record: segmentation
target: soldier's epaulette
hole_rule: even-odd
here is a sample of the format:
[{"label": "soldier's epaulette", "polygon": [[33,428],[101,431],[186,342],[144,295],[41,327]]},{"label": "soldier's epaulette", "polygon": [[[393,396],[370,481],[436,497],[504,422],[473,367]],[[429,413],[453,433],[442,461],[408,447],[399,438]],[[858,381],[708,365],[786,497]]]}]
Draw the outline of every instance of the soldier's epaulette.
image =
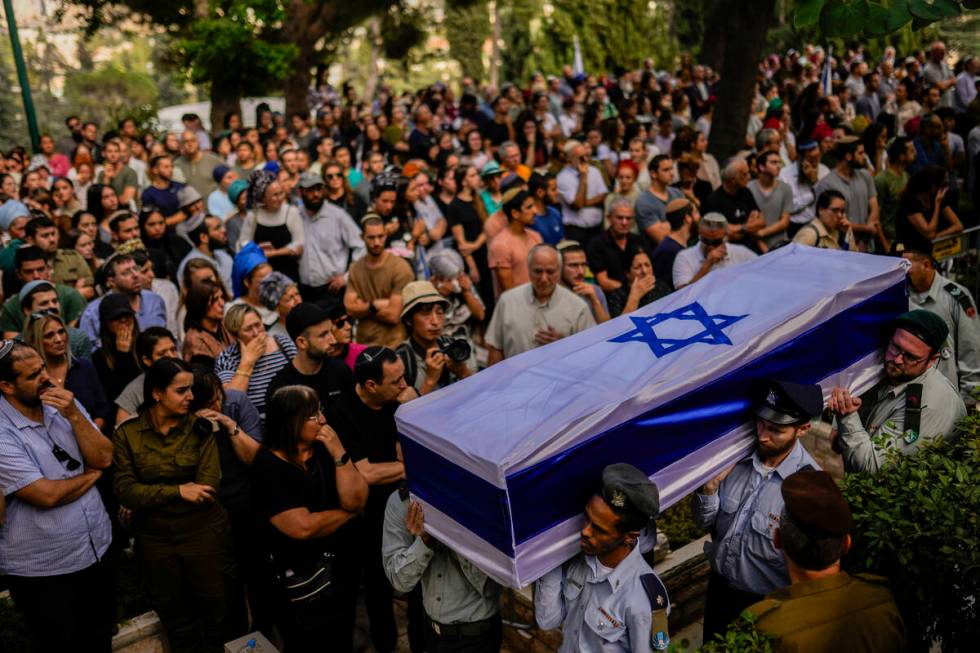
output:
[{"label": "soldier's epaulette", "polygon": [[951,281],[942,288],[959,304],[969,318],[976,318],[977,312],[968,293],[964,291],[961,287]]},{"label": "soldier's epaulette", "polygon": [[670,604],[666,588],[663,583],[657,575],[652,573],[648,573],[640,577],[641,584],[650,602],[651,608],[653,611],[669,609]]},{"label": "soldier's epaulette", "polygon": [[774,610],[780,606],[782,602],[780,600],[771,598],[766,598],[754,604],[746,609],[750,612],[757,618],[761,618],[766,614]]}]

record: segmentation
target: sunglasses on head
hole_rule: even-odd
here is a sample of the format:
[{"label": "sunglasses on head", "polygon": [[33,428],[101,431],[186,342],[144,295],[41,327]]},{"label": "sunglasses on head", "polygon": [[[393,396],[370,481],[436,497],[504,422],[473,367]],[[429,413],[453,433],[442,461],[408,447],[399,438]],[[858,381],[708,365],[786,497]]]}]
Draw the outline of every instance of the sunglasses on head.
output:
[{"label": "sunglasses on head", "polygon": [[81,463],[58,445],[54,445],[52,452],[56,459],[60,462],[66,465],[67,470],[72,471],[77,470],[81,465]]}]

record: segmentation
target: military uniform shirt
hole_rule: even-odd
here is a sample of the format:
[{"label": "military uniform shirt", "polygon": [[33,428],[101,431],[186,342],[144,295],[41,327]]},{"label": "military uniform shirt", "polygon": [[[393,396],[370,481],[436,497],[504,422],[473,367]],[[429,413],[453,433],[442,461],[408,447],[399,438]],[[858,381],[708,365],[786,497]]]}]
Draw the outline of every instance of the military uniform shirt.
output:
[{"label": "military uniform shirt", "polygon": [[905,412],[905,390],[908,383],[895,386],[885,384],[877,386],[870,391],[876,396],[863,396],[862,401],[872,401],[873,406],[869,407],[864,424],[857,411],[838,419],[838,429],[846,472],[878,472],[885,463],[885,452],[891,449],[907,455],[914,454],[923,441],[950,435],[958,421],[966,415],[965,403],[944,375],[933,365],[923,374],[909,382],[922,384],[920,429],[916,438],[906,438],[904,434]]},{"label": "military uniform shirt", "polygon": [[975,306],[972,296],[966,288],[936,273],[929,289],[921,294],[910,288],[910,309],[926,309],[942,317],[949,329],[949,336],[937,366],[941,373],[948,378],[953,386],[958,389],[964,400],[971,400],[973,391],[980,383],[980,320],[975,312],[969,316],[955,296],[945,288],[952,283],[969,301],[970,305]]},{"label": "military uniform shirt", "polygon": [[759,618],[755,625],[759,630],[777,637],[780,641],[774,644],[774,651],[798,653],[822,653],[826,651],[836,651],[850,653],[888,653],[905,650],[905,631],[901,617],[885,579],[867,574],[850,575],[842,573],[781,588],[747,609]]},{"label": "military uniform shirt", "polygon": [[766,468],[756,453],[738,463],[713,495],[695,494],[692,499],[692,511],[695,522],[702,528],[713,528],[712,541],[705,544],[705,552],[713,569],[726,578],[733,587],[739,590],[762,595],[789,584],[788,572],[781,552],[772,543],[772,530],[778,526],[784,503],[781,493],[782,480],[808,465],[819,470],[818,464],[798,441],[787,457],[774,469]]},{"label": "military uniform shirt", "polygon": [[578,555],[571,561],[549,572],[535,583],[534,600],[536,622],[541,629],[553,629],[563,625],[563,641],[558,653],[648,653],[651,649],[652,610],[658,609],[669,610],[669,599],[663,596],[663,606],[653,606],[640,581],[641,576],[654,573],[643,558],[640,549],[636,546],[617,567],[606,573],[595,556]]},{"label": "military uniform shirt", "polygon": [[433,542],[433,549],[426,545],[421,538],[412,535],[407,531],[406,523],[410,502],[408,498],[402,499],[399,490],[389,496],[384,516],[382,556],[385,573],[394,589],[408,594],[421,581],[423,606],[428,617],[436,623],[446,625],[471,623],[491,618],[499,612],[500,586],[469,561],[438,542]]}]

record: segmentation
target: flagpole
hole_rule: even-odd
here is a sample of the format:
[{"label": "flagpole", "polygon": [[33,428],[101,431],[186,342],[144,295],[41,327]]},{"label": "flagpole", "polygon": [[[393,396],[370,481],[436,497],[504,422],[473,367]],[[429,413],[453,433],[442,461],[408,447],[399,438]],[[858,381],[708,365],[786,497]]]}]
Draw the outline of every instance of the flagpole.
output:
[{"label": "flagpole", "polygon": [[37,153],[40,149],[39,132],[25,64],[18,33],[13,7],[12,0],[4,0],[4,6],[10,38],[12,51],[21,92],[23,104],[33,151]]}]

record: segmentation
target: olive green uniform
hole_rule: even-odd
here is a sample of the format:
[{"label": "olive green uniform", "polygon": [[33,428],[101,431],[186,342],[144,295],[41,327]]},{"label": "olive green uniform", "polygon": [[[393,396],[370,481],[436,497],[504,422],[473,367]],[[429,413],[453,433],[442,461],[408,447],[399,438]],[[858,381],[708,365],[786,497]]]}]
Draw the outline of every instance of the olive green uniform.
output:
[{"label": "olive green uniform", "polygon": [[90,286],[94,284],[94,276],[88,264],[79,252],[73,249],[58,249],[52,260],[52,281],[57,284],[62,284],[74,288],[76,283],[79,279],[85,279]]},{"label": "olive green uniform", "polygon": [[905,642],[905,628],[886,579],[868,574],[849,575],[843,572],[826,578],[794,584],[771,593],[763,600],[749,607],[748,611],[758,617],[757,628],[778,638],[773,650],[783,653],[799,653],[835,651],[843,653],[892,653],[904,651]]},{"label": "olive green uniform", "polygon": [[230,526],[224,509],[216,501],[195,505],[181,498],[179,485],[194,482],[218,488],[221,477],[216,441],[209,422],[200,420],[206,428],[193,428],[198,419],[190,414],[164,436],[155,430],[146,411],[117,427],[114,436],[114,489],[123,506],[134,511],[133,527],[136,537],[136,551],[149,599],[163,622],[173,653],[205,651],[222,652],[224,642],[237,634],[225,632],[228,608],[237,589]]}]

